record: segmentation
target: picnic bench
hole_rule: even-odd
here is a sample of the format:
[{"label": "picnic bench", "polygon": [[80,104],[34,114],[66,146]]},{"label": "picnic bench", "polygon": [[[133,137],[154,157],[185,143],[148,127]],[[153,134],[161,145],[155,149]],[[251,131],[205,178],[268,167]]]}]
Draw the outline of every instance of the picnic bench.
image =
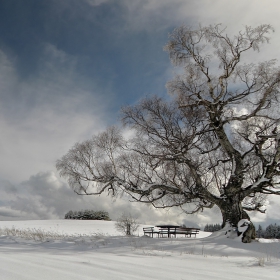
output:
[{"label": "picnic bench", "polygon": [[159,237],[166,237],[170,238],[173,236],[176,238],[177,235],[185,235],[185,237],[192,237],[193,234],[196,238],[196,236],[199,232],[200,229],[198,228],[191,228],[178,226],[170,225],[159,225],[155,227],[147,227],[143,228],[144,235],[149,235],[147,236],[153,237],[155,233]]},{"label": "picnic bench", "polygon": [[200,229],[198,228],[193,228],[179,227],[181,228],[176,228],[175,231],[175,238],[177,234],[178,235],[185,235],[185,237],[189,236],[190,238],[193,234],[196,238],[196,236],[199,232]]},{"label": "picnic bench", "polygon": [[154,227],[146,227],[144,228],[143,229],[144,235],[147,235],[145,236],[150,235],[148,236],[153,237],[154,234],[158,234],[158,238],[159,236],[159,230],[155,230]]}]

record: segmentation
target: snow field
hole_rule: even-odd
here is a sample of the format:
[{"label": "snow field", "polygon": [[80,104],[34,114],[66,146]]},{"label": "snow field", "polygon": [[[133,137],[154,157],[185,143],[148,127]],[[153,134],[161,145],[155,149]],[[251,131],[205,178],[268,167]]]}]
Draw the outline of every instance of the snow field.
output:
[{"label": "snow field", "polygon": [[[280,270],[280,243],[276,240],[263,240],[249,244],[243,244],[235,240],[226,238],[222,232],[212,234],[201,232],[197,238],[151,238],[142,236],[142,226],[137,233],[141,236],[131,237],[122,236],[114,229],[114,222],[102,221],[53,220],[45,221],[0,221],[0,280],[25,280],[30,279],[51,280],[65,279],[69,280],[76,279],[176,279],[188,279],[192,278],[197,280],[212,279],[278,279]],[[35,232],[48,233],[47,237],[40,240],[23,235],[9,234],[7,229],[17,230],[22,233],[31,231]]]}]

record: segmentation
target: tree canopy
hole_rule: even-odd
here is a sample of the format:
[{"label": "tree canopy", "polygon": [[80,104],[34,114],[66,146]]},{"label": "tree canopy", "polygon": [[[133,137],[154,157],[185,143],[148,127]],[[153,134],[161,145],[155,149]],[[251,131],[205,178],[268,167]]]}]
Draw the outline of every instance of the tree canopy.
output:
[{"label": "tree canopy", "polygon": [[236,227],[241,218],[248,221],[248,231],[244,235],[243,242],[250,242],[255,233],[247,211],[265,211],[263,203],[267,194],[280,195],[279,182],[280,168],[279,95],[280,71],[274,60],[257,63],[241,63],[243,56],[250,50],[259,51],[261,45],[269,41],[268,34],[274,30],[270,25],[263,24],[255,28],[247,27],[232,38],[225,33],[226,29],[219,25],[205,27],[199,26],[196,30],[183,25],[172,32],[168,43],[165,47],[173,64],[182,67],[183,71],[167,84],[168,91],[171,96],[171,101],[155,96],[145,98],[136,104],[122,108],[122,120],[133,136],[124,138],[123,128],[110,127],[104,132],[94,136],[89,140],[76,144],[57,163],[57,168],[76,193],[89,195],[100,194],[106,191],[114,195],[124,192],[129,194],[134,200],[151,204],[156,207],[181,207],[187,213],[194,213],[217,205],[221,211],[223,218],[223,227],[227,222]]}]

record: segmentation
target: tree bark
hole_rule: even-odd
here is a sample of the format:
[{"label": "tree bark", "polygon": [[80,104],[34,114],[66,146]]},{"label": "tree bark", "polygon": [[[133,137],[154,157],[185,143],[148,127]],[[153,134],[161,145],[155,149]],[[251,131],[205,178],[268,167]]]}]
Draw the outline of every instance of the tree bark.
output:
[{"label": "tree bark", "polygon": [[[228,197],[226,198],[219,203],[217,204],[221,211],[223,219],[223,222],[222,227],[224,227],[228,222],[232,227],[232,228],[236,230],[236,236],[243,234],[242,238],[242,242],[245,243],[249,243],[254,239],[256,238],[255,227],[251,221],[249,216],[245,210],[244,211],[241,202],[242,201],[238,195],[234,195],[236,196]],[[243,219],[249,221],[248,226],[246,231],[242,233],[238,231],[238,222]]]},{"label": "tree bark", "polygon": [[250,242],[256,238],[256,232],[254,224],[251,221],[250,224],[248,226],[247,230],[243,233],[242,242],[245,243],[252,243]]}]

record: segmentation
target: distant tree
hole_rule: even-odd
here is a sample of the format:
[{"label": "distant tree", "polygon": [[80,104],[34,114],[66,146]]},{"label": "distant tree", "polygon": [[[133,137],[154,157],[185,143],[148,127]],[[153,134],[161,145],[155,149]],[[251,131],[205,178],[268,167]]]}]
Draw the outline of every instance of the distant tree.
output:
[{"label": "distant tree", "polygon": [[259,225],[257,230],[256,233],[256,237],[261,238],[265,237],[264,236],[264,231],[261,225]]},{"label": "distant tree", "polygon": [[222,227],[220,224],[206,224],[204,228],[204,231],[207,232],[214,232],[219,230],[223,228]]},{"label": "distant tree", "polygon": [[73,215],[73,211],[70,211],[65,214],[65,219],[72,219]]},{"label": "distant tree", "polygon": [[275,223],[276,224],[272,224],[268,225],[264,230],[260,224],[256,232],[256,236],[259,238],[263,238],[272,239],[270,238],[280,239],[280,225],[278,225]]},{"label": "distant tree", "polygon": [[187,213],[191,214],[216,205],[221,211],[224,227],[227,222],[236,229],[240,220],[246,220],[247,228],[242,237],[242,241],[246,243],[255,238],[255,228],[247,212],[254,211],[264,212],[265,195],[280,195],[279,187],[280,163],[279,100],[280,71],[275,66],[275,60],[258,63],[241,63],[241,60],[249,50],[259,51],[260,46],[268,41],[267,35],[273,30],[270,25],[264,24],[253,28],[247,26],[234,37],[229,37],[221,25],[201,27],[194,29],[184,26],[175,29],[170,36],[170,40],[165,49],[169,52],[171,60],[175,65],[183,67],[184,73],[167,84],[172,100],[164,100],[159,97],[146,98],[135,105],[123,108],[122,113],[123,121],[136,136],[127,140],[123,138],[121,131],[113,127],[87,141],[75,144],[73,148],[56,163],[61,176],[68,179],[69,184],[77,194],[98,195],[106,191],[114,195],[125,192],[137,201],[150,204],[157,208],[180,207]]},{"label": "distant tree", "polygon": [[279,239],[280,239],[280,225],[277,226],[276,234],[276,238]]},{"label": "distant tree", "polygon": [[273,226],[271,223],[270,225],[266,227],[265,234],[265,238],[272,238],[273,236]]},{"label": "distant tree", "polygon": [[267,227],[265,231],[264,236],[266,238],[275,238],[279,239],[280,237],[280,226],[279,226],[275,223],[276,224],[271,224],[268,226]]},{"label": "distant tree", "polygon": [[73,211],[73,214],[72,219],[78,219],[78,212],[77,211]]},{"label": "distant tree", "polygon": [[70,211],[65,214],[65,219],[72,219],[89,220],[110,220],[109,213],[105,211],[98,211],[88,210],[84,210],[82,211]]},{"label": "distant tree", "polygon": [[139,225],[135,219],[130,215],[132,214],[127,214],[123,213],[117,220],[115,224],[116,229],[121,232],[125,234],[126,235],[133,235],[134,232],[138,229]]}]

